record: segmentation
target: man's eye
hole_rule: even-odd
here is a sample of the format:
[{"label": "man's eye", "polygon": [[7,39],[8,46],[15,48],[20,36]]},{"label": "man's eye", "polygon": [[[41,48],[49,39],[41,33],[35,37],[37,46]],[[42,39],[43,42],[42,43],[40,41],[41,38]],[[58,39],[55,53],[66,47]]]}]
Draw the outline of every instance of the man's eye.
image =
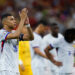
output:
[{"label": "man's eye", "polygon": [[12,17],[10,20],[14,20]]},{"label": "man's eye", "polygon": [[9,19],[12,20],[14,19]]}]

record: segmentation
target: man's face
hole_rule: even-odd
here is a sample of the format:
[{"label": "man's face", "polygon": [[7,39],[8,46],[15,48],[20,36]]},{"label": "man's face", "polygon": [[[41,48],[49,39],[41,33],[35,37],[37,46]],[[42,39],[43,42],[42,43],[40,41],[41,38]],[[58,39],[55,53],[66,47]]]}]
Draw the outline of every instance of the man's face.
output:
[{"label": "man's face", "polygon": [[46,30],[46,26],[45,26],[42,24],[41,23],[40,29],[41,35],[44,35]]},{"label": "man's face", "polygon": [[13,16],[9,16],[5,19],[5,23],[9,28],[14,29],[16,26],[16,21],[14,17]]},{"label": "man's face", "polygon": [[58,34],[59,30],[59,27],[58,26],[55,26],[51,27],[51,30],[53,34]]}]

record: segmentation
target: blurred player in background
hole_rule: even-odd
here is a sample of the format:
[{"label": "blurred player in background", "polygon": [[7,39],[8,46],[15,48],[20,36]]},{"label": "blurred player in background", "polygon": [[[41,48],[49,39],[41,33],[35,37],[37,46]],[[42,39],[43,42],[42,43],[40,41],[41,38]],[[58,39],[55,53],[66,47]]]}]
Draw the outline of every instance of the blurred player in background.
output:
[{"label": "blurred player in background", "polygon": [[33,75],[32,69],[31,66],[31,56],[30,45],[29,41],[19,41],[19,60],[22,62],[18,64],[20,64],[20,68],[19,66],[20,70],[20,75]]},{"label": "blurred player in background", "polygon": [[[59,38],[61,39],[54,42],[51,44],[51,43],[45,48],[45,52],[48,57],[52,63],[53,63],[57,66],[59,67],[59,74],[57,75],[75,75],[75,72],[73,72],[74,62],[74,52],[73,41],[75,41],[75,29],[69,29],[65,31],[64,36],[63,38]],[[59,47],[57,48],[59,48],[58,53],[58,60],[55,60],[51,52],[48,52],[54,49],[55,48]]]},{"label": "blurred player in background", "polygon": [[[13,15],[9,14],[8,13],[3,15],[1,18],[2,23],[3,25],[3,29],[0,30],[0,75],[19,75],[18,60],[18,51],[16,46],[17,42],[16,38],[17,39],[19,39],[26,40],[30,38],[30,36],[33,38],[32,30],[31,30],[30,26],[27,22],[28,17],[27,16],[27,12],[28,12],[26,8],[24,8],[24,10],[23,8],[19,14],[20,18],[20,22],[18,28],[14,31],[16,32],[12,32],[12,31],[15,27],[16,25],[16,21]],[[23,28],[26,23],[27,25],[26,26],[28,30],[29,33],[29,37],[25,36],[25,34],[21,34]]]},{"label": "blurred player in background", "polygon": [[[50,25],[50,30],[52,31],[50,33],[45,36],[44,35],[43,42],[42,42],[43,51],[51,43],[53,43],[56,42],[58,40],[63,37],[62,34],[59,33],[59,28],[58,25],[56,23],[53,23]],[[52,73],[52,75],[56,75],[56,72],[58,72],[58,67],[56,65],[49,61],[49,60],[45,59],[45,63],[46,63],[47,67],[50,67]],[[57,60],[57,51],[56,50],[57,50],[57,48],[54,48],[51,52],[55,60]],[[50,66],[49,66],[50,65]]]},{"label": "blurred player in background", "polygon": [[41,35],[44,34],[46,29],[45,29],[48,24],[45,22],[41,21],[41,22],[37,24],[39,25],[35,28],[34,33],[34,39],[35,40],[31,41],[30,45],[31,43],[31,48],[33,52],[34,56],[33,54],[32,63],[32,65],[33,75],[45,75],[44,64],[43,58],[46,58],[47,60],[47,56],[43,53],[42,52],[41,47],[42,39]]},{"label": "blurred player in background", "polygon": [[[30,47],[30,43],[31,42],[27,41],[20,40],[19,43],[18,47],[19,49],[19,65],[20,75],[33,75],[32,69],[31,66],[31,54]],[[22,32],[24,35],[25,33],[27,37],[28,32],[26,27],[25,26],[22,30]]]}]

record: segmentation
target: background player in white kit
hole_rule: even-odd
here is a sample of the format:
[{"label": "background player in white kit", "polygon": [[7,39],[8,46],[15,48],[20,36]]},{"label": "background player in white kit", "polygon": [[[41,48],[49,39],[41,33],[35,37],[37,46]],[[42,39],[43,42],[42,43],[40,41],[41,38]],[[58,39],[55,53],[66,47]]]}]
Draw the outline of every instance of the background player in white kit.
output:
[{"label": "background player in white kit", "polygon": [[[34,53],[32,60],[32,65],[33,75],[46,75],[45,72],[44,67],[44,63],[43,58],[47,58],[47,57],[43,52],[42,54],[41,47],[42,39],[41,35],[44,34],[46,25],[47,25],[45,22],[41,21],[35,29],[34,34],[34,39],[35,40],[31,41],[31,46],[32,50]],[[50,73],[48,74],[50,75]]]},{"label": "background player in white kit", "polygon": [[[59,33],[59,28],[58,25],[55,23],[50,24],[50,30],[52,31],[48,34],[46,36],[44,36],[44,38],[43,38],[42,46],[44,51],[44,50],[51,43],[51,44],[57,41],[58,40],[63,37],[62,34]],[[58,67],[56,65],[51,62],[49,60],[45,59],[45,63],[46,63],[47,67],[50,67],[52,73],[52,75],[56,75],[57,74],[56,72],[58,72]],[[54,57],[55,60],[57,60],[57,51],[56,51],[57,49],[55,48],[52,51],[50,51]],[[50,65],[50,66],[49,66]]]},{"label": "background player in white kit", "polygon": [[25,25],[27,26],[28,33],[29,31],[28,37],[24,35],[26,34],[23,34],[21,35],[22,30],[24,26],[24,23],[28,24],[28,20],[27,13],[28,12],[26,8],[22,9],[22,10],[19,15],[20,15],[20,22],[18,28],[14,31],[16,32],[12,32],[12,31],[15,27],[16,23],[16,21],[14,17],[15,16],[11,16],[13,15],[6,13],[8,14],[4,14],[1,18],[2,23],[3,25],[3,29],[0,30],[0,75],[19,75],[18,60],[18,51],[16,46],[17,42],[16,38],[17,39],[19,39],[19,38],[23,40],[27,40],[28,39],[29,41],[30,37],[34,38],[33,37],[32,31],[29,25]]},{"label": "background player in white kit", "polygon": [[[45,52],[48,57],[55,65],[59,66],[59,74],[57,75],[75,75],[74,71],[73,73],[74,59],[74,51],[73,42],[75,39],[75,29],[69,29],[67,30],[66,30],[64,34],[64,38],[62,38],[59,40],[58,40],[52,44],[50,43],[46,49],[45,48]],[[55,60],[51,53],[49,53],[50,50],[54,50],[52,49],[55,48],[58,47],[59,48],[58,53],[58,61]]]}]

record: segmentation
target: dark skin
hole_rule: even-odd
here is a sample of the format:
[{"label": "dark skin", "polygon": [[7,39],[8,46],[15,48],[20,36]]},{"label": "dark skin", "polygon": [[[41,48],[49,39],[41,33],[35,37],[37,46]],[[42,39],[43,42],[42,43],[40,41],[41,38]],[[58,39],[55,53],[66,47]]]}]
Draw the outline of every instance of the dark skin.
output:
[{"label": "dark skin", "polygon": [[59,28],[56,24],[56,26],[52,26],[51,29],[51,33],[53,37],[57,38],[58,36]]},{"label": "dark skin", "polygon": [[[45,49],[45,52],[49,60],[57,66],[59,67],[62,66],[62,62],[56,61],[53,56],[50,52],[53,48],[49,45],[49,47],[48,45]],[[75,68],[75,64],[74,62],[74,66]],[[73,41],[74,41],[74,40],[73,39]]]},{"label": "dark skin", "polygon": [[51,46],[47,46],[45,49],[45,52],[49,60],[57,66],[59,67],[62,66],[62,63],[58,61],[55,60],[53,56],[50,52],[53,48]]},{"label": "dark skin", "polygon": [[[50,52],[53,48],[49,45],[49,47],[48,45],[45,49],[45,52],[49,60],[57,66],[59,67],[63,65],[62,64],[61,62],[55,60],[54,57]],[[58,38],[59,27],[56,25],[54,26],[52,26],[51,29],[51,33],[53,37]]]}]

